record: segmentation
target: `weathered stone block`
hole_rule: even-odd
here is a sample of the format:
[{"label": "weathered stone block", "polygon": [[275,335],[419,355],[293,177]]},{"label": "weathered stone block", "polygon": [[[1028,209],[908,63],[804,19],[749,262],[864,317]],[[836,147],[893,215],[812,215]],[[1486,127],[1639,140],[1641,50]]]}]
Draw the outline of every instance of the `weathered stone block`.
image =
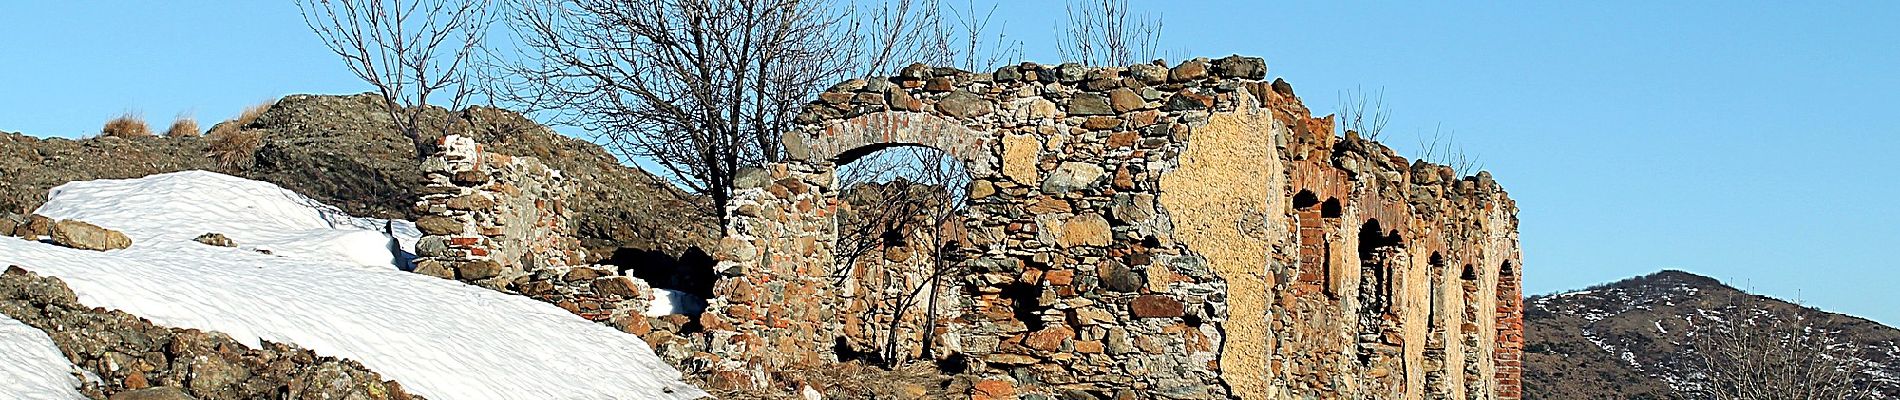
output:
[{"label": "weathered stone block", "polygon": [[1171,318],[1183,316],[1185,312],[1185,305],[1176,299],[1163,295],[1142,295],[1135,298],[1131,301],[1129,307],[1134,316],[1140,318]]},{"label": "weathered stone block", "polygon": [[1064,162],[1043,182],[1042,189],[1045,193],[1058,194],[1064,194],[1091,186],[1105,174],[1104,168],[1096,164],[1079,162]]},{"label": "weathered stone block", "polygon": [[1113,115],[1114,111],[1110,105],[1107,97],[1101,94],[1093,93],[1078,93],[1072,98],[1068,104],[1067,111],[1069,115],[1076,116],[1090,116]]}]

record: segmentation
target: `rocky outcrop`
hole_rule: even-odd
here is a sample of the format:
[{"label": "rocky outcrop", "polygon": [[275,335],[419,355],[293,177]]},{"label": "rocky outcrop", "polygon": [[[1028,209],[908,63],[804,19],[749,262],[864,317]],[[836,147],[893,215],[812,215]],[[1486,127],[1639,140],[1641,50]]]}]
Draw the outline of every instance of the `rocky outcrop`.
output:
[{"label": "rocky outcrop", "polygon": [[62,281],[51,277],[42,277],[12,265],[0,277],[0,312],[46,332],[67,357],[77,366],[99,377],[81,389],[94,398],[169,399],[182,392],[198,399],[311,398],[396,400],[421,398],[405,393],[399,384],[386,380],[353,361],[321,356],[293,345],[265,342],[262,348],[250,348],[221,333],[162,327],[127,313],[85,307]]},{"label": "rocky outcrop", "polygon": [[225,235],[218,233],[207,233],[194,238],[194,241],[207,245],[221,247],[236,247],[236,243]]},{"label": "rocky outcrop", "polygon": [[[0,212],[28,213],[45,201],[47,189],[70,181],[131,178],[185,170],[211,170],[273,183],[339,207],[353,215],[414,220],[422,214],[412,210],[423,184],[413,142],[394,130],[375,95],[365,94],[348,96],[294,95],[281,99],[249,124],[237,129],[261,133],[261,143],[253,152],[253,162],[239,169],[226,168],[207,155],[212,139],[196,137],[102,137],[85,139],[37,138],[16,133],[0,133],[0,187]],[[431,124],[449,123],[449,131],[472,137],[501,153],[538,157],[566,173],[579,192],[569,204],[577,212],[571,231],[598,258],[661,252],[665,257],[640,257],[645,263],[669,262],[710,244],[718,233],[712,218],[701,218],[699,200],[652,175],[623,163],[595,144],[561,135],[512,112],[484,106],[453,112],[437,109],[427,115]]]},{"label": "rocky outcrop", "polygon": [[52,235],[52,231],[55,221],[48,217],[36,214],[28,215],[21,215],[4,212],[0,212],[0,236],[8,236],[31,240],[35,240]]}]

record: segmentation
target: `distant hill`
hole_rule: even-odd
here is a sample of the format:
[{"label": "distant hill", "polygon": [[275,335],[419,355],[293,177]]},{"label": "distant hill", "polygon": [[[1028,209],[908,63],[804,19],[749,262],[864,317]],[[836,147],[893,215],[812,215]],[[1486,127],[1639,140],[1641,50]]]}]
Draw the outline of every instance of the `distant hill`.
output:
[{"label": "distant hill", "polygon": [[1827,312],[1763,296],[1749,294],[1708,277],[1671,270],[1578,291],[1527,298],[1524,399],[1693,399],[1680,390],[1693,381],[1699,367],[1691,346],[1691,323],[1725,317],[1717,311],[1730,304],[1759,307],[1779,316],[1800,315],[1822,328],[1840,331],[1860,349],[1864,371],[1858,383],[1874,386],[1881,399],[1900,399],[1900,330],[1861,318]]}]

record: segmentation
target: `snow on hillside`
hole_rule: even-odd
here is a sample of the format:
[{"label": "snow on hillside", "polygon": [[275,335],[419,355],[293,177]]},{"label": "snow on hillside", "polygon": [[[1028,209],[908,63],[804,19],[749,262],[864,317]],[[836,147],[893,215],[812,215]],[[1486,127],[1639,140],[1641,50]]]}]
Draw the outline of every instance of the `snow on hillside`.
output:
[{"label": "snow on hillside", "polygon": [[[355,218],[272,184],[202,171],[186,171],[136,179],[75,182],[54,188],[38,214],[82,220],[126,233],[135,243],[128,249],[104,252],[85,251],[11,238],[0,238],[0,266],[13,265],[65,280],[86,305],[123,310],[167,326],[221,331],[246,344],[266,340],[296,344],[324,355],[354,359],[417,394],[439,399],[569,399],[698,398],[705,394],[679,380],[680,374],[662,361],[639,338],[584,320],[550,304],[391,268],[392,251],[381,220]],[[241,248],[212,247],[191,240],[205,232],[224,233]],[[411,223],[396,221],[397,247],[409,249],[417,235]],[[269,248],[271,255],[253,251],[253,247]]]},{"label": "snow on hillside", "polygon": [[4,315],[0,315],[0,394],[7,394],[10,398],[36,400],[87,399],[76,388],[82,382],[70,372],[75,369],[46,334],[39,330]]}]

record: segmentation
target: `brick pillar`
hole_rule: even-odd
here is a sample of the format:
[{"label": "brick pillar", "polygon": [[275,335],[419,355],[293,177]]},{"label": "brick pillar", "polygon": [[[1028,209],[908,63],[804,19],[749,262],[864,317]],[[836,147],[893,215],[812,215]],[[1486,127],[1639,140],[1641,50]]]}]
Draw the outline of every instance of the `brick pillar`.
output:
[{"label": "brick pillar", "polygon": [[1317,207],[1310,207],[1296,211],[1299,228],[1300,264],[1298,279],[1301,294],[1308,294],[1320,291],[1329,273],[1325,268],[1327,254],[1325,240],[1326,234],[1320,211]]},{"label": "brick pillar", "polygon": [[1521,355],[1523,344],[1522,299],[1520,284],[1520,275],[1508,261],[1499,271],[1497,294],[1497,332],[1494,358],[1497,399],[1520,399],[1522,370]]}]

